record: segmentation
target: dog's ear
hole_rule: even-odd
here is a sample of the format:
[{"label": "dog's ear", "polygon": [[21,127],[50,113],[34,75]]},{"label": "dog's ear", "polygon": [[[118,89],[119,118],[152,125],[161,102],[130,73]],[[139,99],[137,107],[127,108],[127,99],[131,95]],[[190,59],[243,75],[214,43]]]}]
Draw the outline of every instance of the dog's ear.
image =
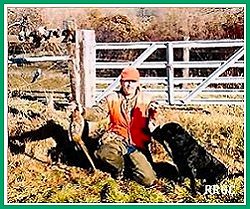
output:
[{"label": "dog's ear", "polygon": [[170,122],[172,123],[167,123],[165,126],[166,133],[168,130],[169,134],[173,134],[182,133],[184,130],[181,125],[175,122]]}]

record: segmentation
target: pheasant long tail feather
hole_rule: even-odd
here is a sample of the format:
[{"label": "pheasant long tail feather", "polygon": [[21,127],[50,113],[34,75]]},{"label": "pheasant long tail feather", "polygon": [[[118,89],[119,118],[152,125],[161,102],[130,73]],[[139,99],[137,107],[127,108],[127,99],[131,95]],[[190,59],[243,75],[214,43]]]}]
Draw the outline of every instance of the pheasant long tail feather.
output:
[{"label": "pheasant long tail feather", "polygon": [[96,171],[96,168],[92,159],[90,155],[89,154],[88,150],[82,139],[82,134],[84,129],[84,125],[85,123],[84,119],[81,115],[79,111],[75,110],[74,110],[71,116],[71,120],[68,132],[69,138],[70,140],[75,142],[80,148],[84,153],[89,161],[93,169],[93,171]]}]

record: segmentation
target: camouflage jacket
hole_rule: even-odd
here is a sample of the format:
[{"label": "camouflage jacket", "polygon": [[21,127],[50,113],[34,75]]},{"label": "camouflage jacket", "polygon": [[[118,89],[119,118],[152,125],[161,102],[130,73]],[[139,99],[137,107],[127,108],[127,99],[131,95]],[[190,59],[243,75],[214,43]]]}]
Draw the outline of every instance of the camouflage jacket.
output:
[{"label": "camouflage jacket", "polygon": [[150,119],[155,117],[156,112],[150,109],[150,105],[152,100],[151,96],[147,94],[142,92],[138,88],[136,95],[130,99],[126,99],[121,90],[112,93],[107,96],[103,99],[97,104],[90,108],[85,108],[85,119],[91,121],[99,121],[108,117],[110,121],[108,131],[108,133],[112,133],[112,137],[114,134],[116,135],[124,140],[129,144],[131,144],[138,148],[143,149],[151,141],[150,131],[148,127],[149,121]]}]

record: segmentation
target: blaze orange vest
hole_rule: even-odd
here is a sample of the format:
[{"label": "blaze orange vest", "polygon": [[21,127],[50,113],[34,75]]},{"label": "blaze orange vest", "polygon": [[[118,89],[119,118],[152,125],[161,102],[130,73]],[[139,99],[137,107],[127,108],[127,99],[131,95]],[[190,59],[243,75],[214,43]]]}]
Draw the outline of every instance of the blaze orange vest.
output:
[{"label": "blaze orange vest", "polygon": [[108,103],[109,109],[110,121],[109,130],[129,140],[130,143],[136,147],[141,149],[145,149],[145,145],[149,143],[151,138],[149,129],[148,128],[148,124],[150,116],[149,114],[148,107],[151,101],[151,97],[139,91],[137,96],[135,100],[135,105],[132,111],[131,118],[128,118],[127,114],[124,111],[122,107],[122,101],[124,98],[120,92],[115,92],[111,94],[106,97]]}]

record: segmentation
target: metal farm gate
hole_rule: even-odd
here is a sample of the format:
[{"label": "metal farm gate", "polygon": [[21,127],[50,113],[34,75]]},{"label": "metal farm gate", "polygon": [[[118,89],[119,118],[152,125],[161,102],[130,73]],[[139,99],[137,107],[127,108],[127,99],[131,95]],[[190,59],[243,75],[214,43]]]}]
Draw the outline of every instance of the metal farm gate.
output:
[{"label": "metal farm gate", "polygon": [[[96,69],[121,69],[128,65],[134,66],[143,71],[143,69],[166,69],[166,77],[142,77],[141,80],[142,85],[151,84],[158,84],[164,87],[161,88],[157,87],[153,88],[147,87],[142,90],[153,93],[159,101],[170,104],[243,104],[244,100],[244,62],[243,58],[244,54],[244,44],[243,40],[209,40],[205,41],[175,41],[171,42],[133,43],[96,43],[96,50],[110,50],[145,49],[134,61],[124,62],[108,62],[96,61]],[[192,49],[213,49],[215,48],[223,48],[224,50],[233,49],[233,53],[225,60],[190,61],[189,52]],[[109,86],[105,89],[101,91],[97,89],[97,96],[96,100],[98,101],[113,90],[119,86],[119,81],[120,77],[115,78],[96,78],[97,83],[103,82],[109,83]],[[174,77],[175,71],[181,71],[185,72],[198,67],[201,70],[205,71],[209,69],[213,72],[206,77],[191,77],[187,76],[181,77]],[[164,61],[146,61],[157,49],[162,49],[166,50],[166,56]],[[240,68],[243,72],[238,76],[219,76],[230,68]],[[209,84],[238,84],[239,88],[210,88]],[[183,50],[183,61],[176,61],[174,58],[174,49],[179,49]],[[178,86],[179,84],[184,84],[181,89]]]},{"label": "metal farm gate", "polygon": [[[120,76],[109,76],[111,75],[101,77],[96,74],[100,71],[104,72],[108,70],[120,72],[125,66],[131,65],[136,67],[142,72],[149,70],[154,70],[157,74],[153,76],[144,74],[141,78],[142,90],[153,94],[158,101],[163,103],[172,105],[179,104],[244,104],[244,99],[245,91],[244,86],[245,78],[244,47],[244,40],[209,40],[187,41],[155,42],[104,43],[95,43],[95,31],[87,30],[78,30],[76,33],[76,43],[71,44],[75,48],[74,53],[67,56],[28,57],[22,56],[23,62],[55,61],[60,60],[67,60],[73,70],[80,76],[79,89],[79,98],[84,106],[90,106],[99,101],[109,93],[115,89],[119,88],[119,84]],[[191,50],[203,50],[206,56],[209,56],[209,51],[214,50],[228,52],[225,60],[217,59],[216,56],[211,59],[205,59],[195,60],[193,54],[191,57]],[[120,51],[126,54],[126,50],[134,50],[139,52],[134,60],[125,60],[105,59],[105,53],[111,52],[111,54]],[[192,68],[201,71],[210,71],[205,77],[202,72],[201,75],[191,75]],[[20,57],[12,58],[8,60],[9,64],[20,62]],[[240,73],[236,75],[230,74],[224,75],[226,71],[231,73],[231,69],[237,69]],[[164,51],[164,56],[157,57],[157,51]],[[181,52],[181,58],[175,58],[176,51]],[[97,57],[99,53],[104,53],[104,58]],[[159,71],[164,72],[161,76],[157,75]],[[180,76],[175,76],[177,72],[182,72]],[[226,87],[230,84],[236,84],[232,86]],[[152,56],[157,59],[151,60]]]}]

